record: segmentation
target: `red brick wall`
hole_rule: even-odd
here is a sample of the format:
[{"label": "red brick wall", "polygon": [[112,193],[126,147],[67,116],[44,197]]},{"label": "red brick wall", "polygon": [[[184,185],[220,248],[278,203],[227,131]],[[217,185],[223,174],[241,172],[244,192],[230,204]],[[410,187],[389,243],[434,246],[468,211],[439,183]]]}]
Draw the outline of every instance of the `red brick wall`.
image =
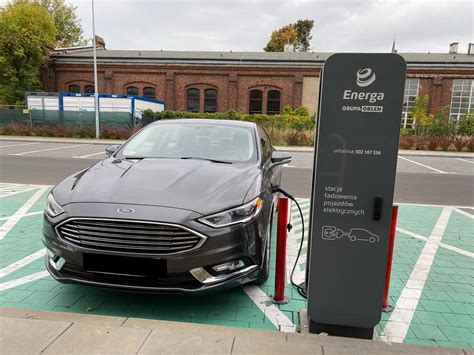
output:
[{"label": "red brick wall", "polygon": [[[266,93],[273,88],[281,91],[281,109],[287,104],[297,107],[301,105],[303,76],[319,76],[320,69],[316,67],[212,66],[192,65],[152,65],[110,64],[98,66],[99,92],[103,93],[124,94],[128,86],[136,86],[142,96],[144,87],[154,87],[157,94],[156,98],[166,101],[166,109],[177,110],[186,110],[186,90],[192,87],[199,88],[201,92],[201,111],[204,107],[204,89],[209,88],[216,88],[218,92],[217,105],[218,112],[233,109],[245,113],[249,111],[249,91],[255,87],[264,91],[263,112],[266,112]],[[458,70],[454,68],[431,69],[411,67],[408,71],[407,77],[416,77],[420,79],[419,95],[423,97],[426,93],[430,98],[429,110],[433,113],[441,106],[450,105],[453,79],[458,78],[474,78],[474,70]],[[50,62],[48,67],[42,74],[45,91],[67,91],[68,85],[80,85],[82,92],[85,85],[93,84],[92,64],[73,64]]]}]

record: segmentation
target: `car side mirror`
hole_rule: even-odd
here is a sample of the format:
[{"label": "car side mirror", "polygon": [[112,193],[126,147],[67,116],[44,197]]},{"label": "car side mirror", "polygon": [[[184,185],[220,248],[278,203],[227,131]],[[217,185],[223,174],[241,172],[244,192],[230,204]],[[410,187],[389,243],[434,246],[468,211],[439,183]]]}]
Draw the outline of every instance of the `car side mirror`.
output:
[{"label": "car side mirror", "polygon": [[292,157],[287,153],[282,151],[274,151],[272,154],[271,159],[271,163],[270,168],[272,168],[276,166],[286,164],[290,162],[291,162]]},{"label": "car side mirror", "polygon": [[107,157],[109,157],[113,155],[120,147],[120,145],[110,145],[112,146],[107,146],[105,150]]}]

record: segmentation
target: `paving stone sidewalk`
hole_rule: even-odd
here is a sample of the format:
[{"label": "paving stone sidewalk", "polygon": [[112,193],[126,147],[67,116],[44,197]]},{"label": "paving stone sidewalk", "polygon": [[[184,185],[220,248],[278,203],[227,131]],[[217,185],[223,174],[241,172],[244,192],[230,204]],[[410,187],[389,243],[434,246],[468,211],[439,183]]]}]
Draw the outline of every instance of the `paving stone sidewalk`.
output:
[{"label": "paving stone sidewalk", "polygon": [[86,315],[80,315],[62,312],[33,311],[2,308],[0,312],[0,346],[3,354],[55,354],[62,353],[85,354],[99,353],[124,354],[188,353],[257,354],[344,354],[452,354],[467,355],[466,350],[387,343],[383,342],[306,334],[299,334],[219,326],[213,326],[132,318]]}]

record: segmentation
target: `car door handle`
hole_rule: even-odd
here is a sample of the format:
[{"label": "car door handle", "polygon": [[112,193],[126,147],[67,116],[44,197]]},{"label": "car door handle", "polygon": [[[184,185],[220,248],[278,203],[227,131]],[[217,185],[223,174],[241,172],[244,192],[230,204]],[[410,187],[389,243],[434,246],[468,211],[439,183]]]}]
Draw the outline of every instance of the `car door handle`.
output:
[{"label": "car door handle", "polygon": [[380,195],[376,195],[374,199],[373,210],[373,218],[375,221],[379,221],[381,219],[382,213],[383,201],[383,197]]}]

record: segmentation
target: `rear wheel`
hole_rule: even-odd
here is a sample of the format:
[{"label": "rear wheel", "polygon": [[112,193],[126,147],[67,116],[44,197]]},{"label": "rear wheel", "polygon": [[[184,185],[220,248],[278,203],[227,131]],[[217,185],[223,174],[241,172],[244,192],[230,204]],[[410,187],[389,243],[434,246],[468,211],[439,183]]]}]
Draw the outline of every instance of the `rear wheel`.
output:
[{"label": "rear wheel", "polygon": [[256,284],[260,285],[267,281],[270,271],[270,257],[271,239],[273,227],[273,219],[274,211],[272,206],[272,210],[270,220],[269,231],[267,236],[267,240],[264,257],[263,260],[260,274],[258,278],[255,282]]}]

